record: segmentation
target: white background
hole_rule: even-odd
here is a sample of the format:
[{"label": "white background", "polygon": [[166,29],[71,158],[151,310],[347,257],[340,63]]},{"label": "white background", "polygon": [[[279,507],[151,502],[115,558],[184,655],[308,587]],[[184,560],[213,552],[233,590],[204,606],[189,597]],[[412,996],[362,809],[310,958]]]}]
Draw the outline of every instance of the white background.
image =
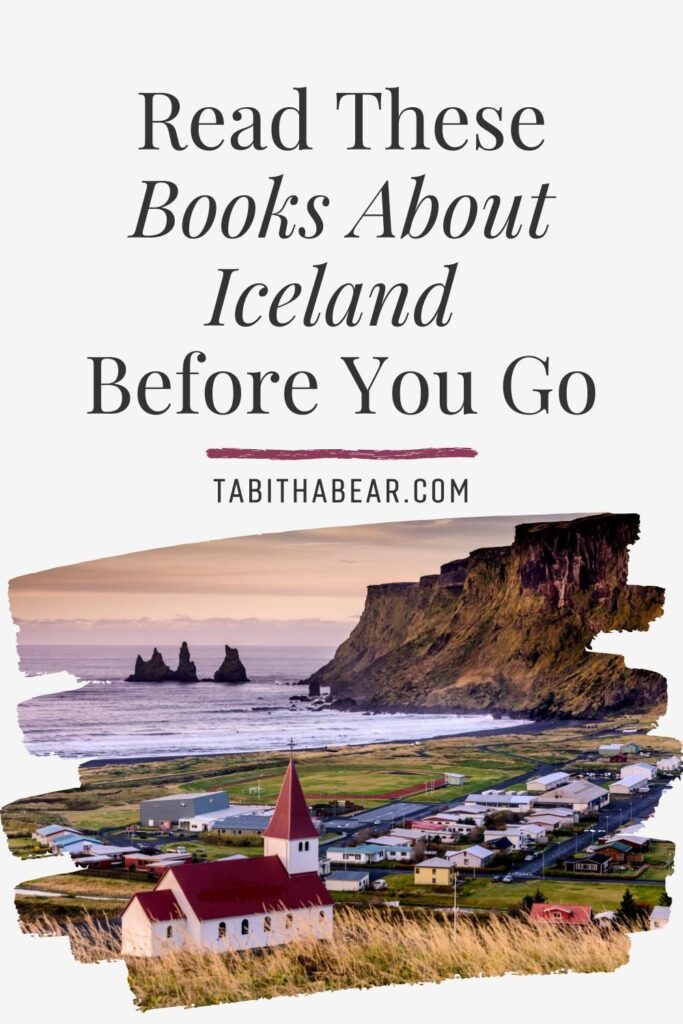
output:
[{"label": "white background", "polygon": [[[595,648],[624,652],[630,664],[658,670],[669,678],[670,705],[659,732],[681,736],[683,711],[679,677],[681,602],[678,376],[680,331],[674,303],[679,217],[678,6],[672,3],[281,4],[155,3],[85,4],[19,4],[5,17],[3,219],[5,480],[3,577],[143,548],[252,532],[448,514],[443,506],[235,508],[214,505],[210,481],[217,469],[202,455],[207,446],[473,446],[482,453],[475,462],[451,464],[470,478],[469,515],[540,514],[575,509],[640,512],[643,537],[632,553],[630,581],[667,587],[666,616],[643,635],[600,638]],[[668,930],[634,939],[631,964],[611,976],[500,979],[335,995],[195,1011],[203,1018],[317,1020],[321,1013],[517,1021],[551,1013],[554,1020],[670,1012],[660,999],[675,974],[683,927],[680,909]],[[460,260],[452,325],[443,330],[206,329],[200,326],[211,310],[219,266],[239,266],[248,280],[307,280],[312,264],[328,259],[331,280],[431,280],[453,259]],[[314,369],[321,381],[321,410],[301,421],[282,413],[265,417],[88,417],[88,355],[120,354],[137,373],[156,368],[172,373],[188,349],[204,348],[214,369]],[[545,145],[534,154],[516,151],[387,153],[379,118],[373,152],[346,153],[348,120],[335,114],[334,92],[400,86],[402,99],[436,113],[444,106],[541,107],[546,119]],[[316,241],[181,239],[130,241],[145,178],[172,178],[188,197],[200,193],[265,195],[268,176],[281,173],[293,191],[331,193],[326,232]],[[556,195],[547,239],[450,242],[435,233],[424,241],[340,240],[387,176],[403,195],[411,175],[424,173],[438,196],[532,193],[546,180]],[[3,852],[0,913],[10,997],[30,1019],[124,1021],[135,1015],[122,964],[88,968],[72,962],[64,941],[19,937],[10,886],[31,872]],[[188,112],[207,104],[229,111],[249,103],[272,113],[301,85],[309,86],[311,153],[142,152],[141,90],[174,92]],[[477,417],[399,416],[386,408],[370,422],[353,415],[353,396],[336,365],[339,354],[389,354],[398,369],[473,371]],[[553,373],[586,368],[596,379],[599,400],[591,416],[518,417],[503,406],[499,381],[509,360],[525,352],[550,356]],[[48,685],[64,689],[65,677],[28,683],[17,672],[13,626],[3,613],[3,801],[76,784],[76,764],[27,757],[16,724],[16,702]],[[681,839],[680,790],[664,799],[653,828],[659,836]],[[373,475],[367,464],[341,464],[344,473]],[[339,472],[340,465],[307,465],[309,474]],[[679,873],[669,887],[680,908],[683,896]],[[412,477],[410,463],[389,472]],[[159,1017],[186,1019],[173,1009]]]}]

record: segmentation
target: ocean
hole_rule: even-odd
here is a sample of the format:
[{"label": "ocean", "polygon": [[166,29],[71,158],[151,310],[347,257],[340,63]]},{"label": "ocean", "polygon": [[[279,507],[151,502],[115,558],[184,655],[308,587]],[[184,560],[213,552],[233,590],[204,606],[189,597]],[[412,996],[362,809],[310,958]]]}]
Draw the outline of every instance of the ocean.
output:
[{"label": "ocean", "polygon": [[[127,683],[138,652],[148,659],[152,652],[132,646],[53,646],[19,645],[20,669],[29,676],[66,671],[86,683],[77,690],[39,696],[19,704],[19,720],[28,750],[33,754],[85,759],[145,758],[284,749],[291,740],[298,749],[397,740],[415,740],[522,724],[521,720],[495,719],[488,714],[476,715],[347,712],[326,709],[315,711],[290,697],[307,694],[306,688],[294,685],[327,662],[334,654],[334,648],[282,646],[272,647],[240,646],[240,655],[251,682],[237,685],[209,682],[187,683]],[[212,676],[225,655],[222,646],[190,645],[199,676]],[[176,668],[177,648],[159,647],[168,666]]]}]

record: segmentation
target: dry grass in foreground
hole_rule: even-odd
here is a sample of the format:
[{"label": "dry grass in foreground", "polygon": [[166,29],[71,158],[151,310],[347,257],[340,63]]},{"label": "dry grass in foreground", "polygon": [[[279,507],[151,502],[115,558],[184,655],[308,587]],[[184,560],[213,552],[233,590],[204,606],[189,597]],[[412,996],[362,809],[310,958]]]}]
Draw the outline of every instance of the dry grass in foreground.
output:
[{"label": "dry grass in foreground", "polygon": [[[335,916],[335,937],[332,943],[304,940],[264,951],[214,953],[189,951],[171,952],[159,958],[128,959],[129,983],[142,1010],[179,1005],[194,1006],[349,988],[360,988],[403,983],[435,982],[456,977],[496,976],[509,972],[521,974],[547,974],[557,972],[602,972],[616,969],[628,960],[629,944],[628,933],[618,930],[556,928],[551,925],[507,917],[493,918],[484,923],[460,918],[455,939],[451,922],[435,916],[413,917],[339,909]],[[76,959],[89,962],[117,958],[118,936],[106,923],[92,919],[79,925],[66,925]],[[35,935],[52,935],[65,930],[46,918],[28,925],[25,930]]]}]

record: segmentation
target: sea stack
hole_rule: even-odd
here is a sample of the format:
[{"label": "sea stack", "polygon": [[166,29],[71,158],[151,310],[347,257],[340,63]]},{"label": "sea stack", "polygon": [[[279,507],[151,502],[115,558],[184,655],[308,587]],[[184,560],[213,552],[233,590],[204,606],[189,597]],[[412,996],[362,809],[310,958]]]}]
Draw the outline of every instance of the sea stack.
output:
[{"label": "sea stack", "polygon": [[157,682],[170,681],[197,682],[196,665],[191,661],[189,649],[187,643],[183,642],[180,648],[178,666],[175,672],[165,664],[163,657],[155,646],[150,661],[145,661],[141,655],[137,656],[133,675],[128,676],[126,681]]},{"label": "sea stack", "polygon": [[197,682],[197,676],[195,663],[190,658],[189,648],[187,642],[183,641],[180,648],[178,667],[174,674],[174,678],[179,681],[186,682]]},{"label": "sea stack", "polygon": [[138,654],[135,665],[134,673],[127,678],[127,681],[159,682],[173,678],[173,674],[169,667],[165,664],[163,657],[155,646],[150,660],[146,661]]},{"label": "sea stack", "polygon": [[218,682],[233,683],[241,683],[249,681],[244,667],[239,656],[238,650],[225,644],[225,658],[221,665],[214,675],[214,680]]}]

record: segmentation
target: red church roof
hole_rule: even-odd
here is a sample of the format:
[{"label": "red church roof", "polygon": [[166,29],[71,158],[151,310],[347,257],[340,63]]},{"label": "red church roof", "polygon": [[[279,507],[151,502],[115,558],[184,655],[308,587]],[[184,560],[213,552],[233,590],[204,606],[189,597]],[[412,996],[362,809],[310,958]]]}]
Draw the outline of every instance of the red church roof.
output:
[{"label": "red church roof", "polygon": [[185,918],[184,914],[178,905],[172,891],[155,889],[151,891],[143,891],[136,893],[130,902],[137,899],[146,916],[152,921],[165,921]]},{"label": "red church roof", "polygon": [[[314,906],[327,906],[333,904],[333,900],[315,872],[289,875],[278,856],[269,856],[236,860],[186,864],[170,867],[159,884],[182,891],[199,920],[209,920],[282,910],[291,910]],[[143,896],[172,896],[171,890],[157,889]]]},{"label": "red church roof", "polygon": [[318,837],[318,833],[312,821],[293,760],[290,760],[278,798],[273,816],[263,834],[267,837],[293,840]]},{"label": "red church roof", "polygon": [[590,906],[581,905],[534,903],[531,908],[530,915],[531,919],[549,921],[553,923],[565,923],[581,925],[589,925],[591,921],[591,915],[592,911]]}]

